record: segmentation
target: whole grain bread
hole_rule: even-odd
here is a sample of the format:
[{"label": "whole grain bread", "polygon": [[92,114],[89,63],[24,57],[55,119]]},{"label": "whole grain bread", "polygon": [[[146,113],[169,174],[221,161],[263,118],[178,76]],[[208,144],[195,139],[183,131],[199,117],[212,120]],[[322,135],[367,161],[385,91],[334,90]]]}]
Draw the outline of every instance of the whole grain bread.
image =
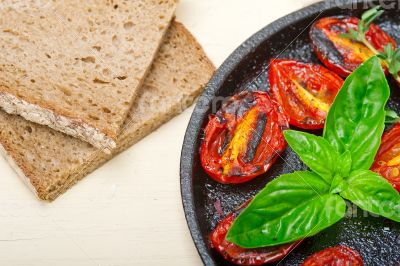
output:
[{"label": "whole grain bread", "polygon": [[130,111],[121,134],[117,141],[117,147],[112,155],[105,154],[84,142],[53,130],[47,127],[32,123],[21,118],[21,117],[0,112],[0,147],[17,172],[41,199],[51,201],[89,173],[117,154],[123,151],[192,104],[214,72],[214,67],[192,35],[180,23],[174,22],[171,27],[144,83],[140,95]]},{"label": "whole grain bread", "polygon": [[87,142],[98,148],[114,148],[116,139],[136,96],[143,80],[156,54],[175,11],[177,0],[56,0],[31,1],[0,0],[0,107],[10,114],[17,114],[33,122],[45,125]]}]

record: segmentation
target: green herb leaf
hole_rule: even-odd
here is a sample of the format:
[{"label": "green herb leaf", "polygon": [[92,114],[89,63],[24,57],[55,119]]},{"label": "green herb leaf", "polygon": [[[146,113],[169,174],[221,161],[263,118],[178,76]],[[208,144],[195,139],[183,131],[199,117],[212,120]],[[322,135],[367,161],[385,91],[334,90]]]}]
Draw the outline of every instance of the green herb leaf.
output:
[{"label": "green herb leaf", "polygon": [[344,179],[341,175],[337,174],[334,178],[331,185],[330,192],[330,193],[334,194],[339,193],[345,189],[347,184],[344,180]]},{"label": "green herb leaf", "polygon": [[394,51],[391,43],[388,44],[384,47],[384,51],[379,54],[378,57],[385,60],[389,60],[388,59],[393,57]]},{"label": "green herb leaf", "polygon": [[385,114],[385,123],[388,124],[392,124],[400,122],[400,118],[396,112],[392,110],[388,109],[386,109]]},{"label": "green herb leaf", "polygon": [[363,21],[370,20],[370,18],[374,17],[377,12],[381,10],[382,12],[382,7],[378,5],[378,6],[375,7],[368,10],[363,13],[361,18]]},{"label": "green herb leaf", "polygon": [[400,48],[397,49],[397,50],[393,52],[392,57],[388,59],[389,61],[389,72],[396,78],[398,78],[400,70]]},{"label": "green herb leaf", "polygon": [[366,35],[373,21],[384,13],[380,6],[374,8],[367,11],[363,14],[361,19],[359,20],[357,30],[349,29],[348,33],[341,34],[342,37],[346,38],[363,43],[367,47],[381,59],[383,64],[388,68],[389,72],[395,79],[400,84],[400,48],[395,51],[395,50],[391,43],[389,43],[384,47],[384,51],[380,52],[367,40]]},{"label": "green herb leaf", "polygon": [[349,186],[344,190],[339,194],[344,198],[350,200],[362,209],[372,213],[377,214],[395,221],[400,222],[400,195],[387,181],[379,175],[369,170],[360,170],[353,172],[347,180]]},{"label": "green herb leaf", "polygon": [[351,154],[347,149],[342,155],[340,155],[338,162],[336,166],[337,167],[336,171],[340,176],[345,177],[349,176],[351,169],[352,165],[352,161]]},{"label": "green herb leaf", "polygon": [[367,32],[370,26],[373,21],[384,13],[384,10],[381,9],[381,6],[377,6],[363,13],[361,20],[363,27],[364,25],[363,32],[365,33]]},{"label": "green herb leaf", "polygon": [[359,32],[353,29],[349,29],[349,32],[347,33],[340,34],[341,37],[357,41],[362,42],[363,40],[363,35],[359,34]]},{"label": "green herb leaf", "polygon": [[389,70],[390,74],[394,76],[395,78],[398,77],[400,70],[400,48],[396,50],[395,51],[391,43],[389,43],[384,47],[384,51],[379,54],[378,57],[386,61],[387,65],[389,66]]},{"label": "green herb leaf", "polygon": [[359,36],[363,37],[365,36],[365,32],[367,31],[365,24],[363,21],[360,21],[358,24],[358,28],[357,28]]},{"label": "green herb leaf", "polygon": [[330,145],[328,141],[321,137],[316,136],[308,133],[291,130],[286,130],[284,133],[285,138],[289,145],[300,157],[303,162],[313,171],[319,175],[329,184],[331,183],[334,176],[337,163],[339,155],[335,149]]},{"label": "green herb leaf", "polygon": [[348,77],[340,91],[338,93],[329,111],[324,130],[324,138],[334,146],[340,154],[345,152],[346,150],[350,151],[352,160],[352,170],[361,169],[369,169],[373,162],[376,153],[379,147],[381,138],[384,128],[385,111],[384,108],[388,99],[390,94],[390,90],[379,60],[375,55],[363,64]]},{"label": "green herb leaf", "polygon": [[346,205],[343,199],[337,195],[333,194],[329,194],[330,187],[321,177],[314,173],[305,171],[306,172],[297,172],[283,175],[272,181],[256,196],[250,204],[237,218],[228,233],[226,239],[231,242],[245,248],[251,248],[271,246],[287,243],[306,238],[315,234],[337,222],[345,216]]}]

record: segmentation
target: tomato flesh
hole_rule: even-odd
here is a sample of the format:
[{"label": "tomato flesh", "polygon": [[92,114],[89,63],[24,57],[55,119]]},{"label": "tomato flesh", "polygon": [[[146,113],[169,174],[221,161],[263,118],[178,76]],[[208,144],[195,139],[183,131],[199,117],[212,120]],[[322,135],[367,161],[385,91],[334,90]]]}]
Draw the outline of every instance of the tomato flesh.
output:
[{"label": "tomato flesh", "polygon": [[273,60],[270,65],[270,89],[274,98],[281,106],[291,125],[305,129],[319,129],[324,127],[326,117],[330,107],[334,100],[336,95],[343,84],[343,80],[334,73],[319,65],[313,64],[303,63],[291,60]]},{"label": "tomato flesh", "polygon": [[335,247],[332,247],[316,253],[305,260],[300,266],[362,266],[363,264],[362,258],[358,252],[348,247],[344,246],[339,246]]},{"label": "tomato flesh", "polygon": [[381,145],[376,156],[373,164],[371,170],[379,174],[388,180],[396,190],[400,192],[400,124],[396,124],[388,131],[383,134]]},{"label": "tomato flesh", "polygon": [[236,210],[229,214],[221,221],[219,223],[210,236],[211,245],[215,249],[227,260],[238,265],[261,265],[273,262],[283,258],[291,251],[299,245],[300,241],[288,244],[271,247],[252,249],[248,249],[242,248],[230,242],[225,239],[226,235],[236,218],[240,213],[250,202],[250,200]]},{"label": "tomato flesh", "polygon": [[288,123],[280,108],[275,102],[271,100],[268,94],[264,92],[249,92],[245,91],[229,99],[216,114],[209,117],[209,121],[205,129],[205,135],[200,150],[200,157],[202,165],[206,172],[215,180],[221,183],[228,184],[241,183],[246,182],[266,172],[276,160],[279,155],[286,147],[286,142],[283,135],[283,130],[288,128]]},{"label": "tomato flesh", "polygon": [[[369,48],[362,43],[348,39],[340,35],[350,32],[349,31],[350,29],[357,30],[358,23],[359,19],[352,17],[327,17],[319,20],[311,26],[310,36],[314,49],[318,57],[323,63],[327,67],[335,72],[342,77],[346,77],[352,73],[359,65],[375,55]],[[391,43],[393,48],[397,47],[395,41],[389,36],[378,26],[372,23],[369,30],[366,34],[366,38],[377,51],[382,51],[387,44]]]}]

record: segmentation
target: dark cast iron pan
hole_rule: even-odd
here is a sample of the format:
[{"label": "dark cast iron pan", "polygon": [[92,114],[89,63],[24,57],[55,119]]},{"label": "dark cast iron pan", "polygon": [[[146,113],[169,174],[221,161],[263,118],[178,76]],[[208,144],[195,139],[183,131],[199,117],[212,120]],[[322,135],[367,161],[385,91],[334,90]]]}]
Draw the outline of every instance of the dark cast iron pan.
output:
[{"label": "dark cast iron pan", "polygon": [[[268,63],[273,57],[295,59],[305,62],[319,62],[311,47],[308,35],[310,26],[314,20],[323,17],[337,15],[350,15],[360,17],[363,11],[371,7],[371,1],[353,1],[351,8],[338,5],[339,0],[318,3],[284,17],[267,26],[243,43],[224,63],[217,71],[207,86],[196,107],[190,121],[184,141],[181,158],[181,189],[184,208],[189,228],[196,246],[203,261],[207,265],[230,265],[215,250],[211,249],[208,239],[210,233],[224,216],[261,190],[269,181],[283,173],[287,173],[306,168],[289,148],[282,155],[283,159],[279,159],[267,173],[247,183],[239,185],[223,185],[213,181],[202,169],[199,159],[199,148],[203,135],[203,129],[208,120],[208,115],[213,111],[212,105],[220,106],[220,101],[214,100],[232,95],[243,90],[268,90]],[[400,225],[396,223],[383,218],[371,216],[353,206],[352,211],[352,217],[347,217],[338,223],[315,236],[306,240],[286,257],[279,265],[298,265],[308,256],[325,248],[341,244],[354,248],[362,255],[365,265],[400,265]],[[398,1],[380,1],[385,4],[395,4],[392,8],[387,10],[377,23],[399,43],[400,37],[400,13]],[[396,87],[394,82],[390,81],[392,90],[389,107],[400,113],[400,87]],[[216,203],[221,205],[223,214],[219,214],[215,207]]]}]

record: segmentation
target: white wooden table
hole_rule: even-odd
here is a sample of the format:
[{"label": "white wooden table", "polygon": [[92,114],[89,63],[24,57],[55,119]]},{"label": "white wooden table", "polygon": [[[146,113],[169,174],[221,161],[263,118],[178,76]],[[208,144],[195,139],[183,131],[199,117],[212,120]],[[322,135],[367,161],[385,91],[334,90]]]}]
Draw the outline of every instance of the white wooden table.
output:
[{"label": "white wooden table", "polygon": [[[50,265],[54,266],[109,265],[202,265],[191,238],[185,220],[180,196],[179,173],[180,152],[186,127],[192,112],[191,108],[97,171],[86,178],[52,204],[40,202],[14,173],[4,160],[0,158],[0,265]],[[238,45],[262,27],[284,15],[310,4],[316,1],[308,0],[181,0],[177,15],[177,19],[185,24],[198,39],[216,66],[220,65]]]}]

